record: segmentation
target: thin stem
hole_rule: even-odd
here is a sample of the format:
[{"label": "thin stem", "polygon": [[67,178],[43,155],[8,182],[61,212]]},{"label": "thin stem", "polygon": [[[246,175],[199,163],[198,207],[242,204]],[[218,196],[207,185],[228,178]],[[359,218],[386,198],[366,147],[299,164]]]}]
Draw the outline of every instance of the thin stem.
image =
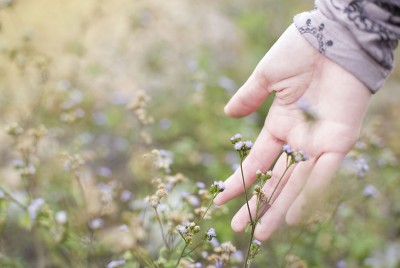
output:
[{"label": "thin stem", "polygon": [[75,178],[78,183],[79,187],[82,197],[83,205],[86,206],[86,199],[85,190],[83,185],[80,179],[80,177],[78,173],[78,172],[75,171]]},{"label": "thin stem", "polygon": [[215,193],[212,199],[208,205],[206,210],[204,214],[203,214],[199,220],[198,225],[199,225],[204,218],[212,204],[214,199],[215,199],[216,195]]},{"label": "thin stem", "polygon": [[287,165],[287,166],[284,172],[280,178],[272,193],[267,202],[268,205],[272,199],[272,198],[278,187],[283,178],[290,167],[292,165],[291,164]]},{"label": "thin stem", "polygon": [[190,244],[186,243],[181,253],[175,266],[175,267],[179,267],[178,266],[183,256],[184,252],[188,246]]},{"label": "thin stem", "polygon": [[255,225],[254,228],[252,225],[252,228],[250,238],[249,245],[247,250],[246,259],[243,266],[244,268],[251,267],[249,266],[252,264],[248,263],[250,255],[250,251],[254,236],[255,229]]},{"label": "thin stem", "polygon": [[160,227],[161,232],[163,240],[165,244],[165,245],[169,251],[169,244],[166,240],[166,239],[163,227],[161,220],[161,219],[158,212],[156,207],[154,207],[155,214]]},{"label": "thin stem", "polygon": [[203,240],[202,240],[194,247],[188,252],[182,255],[182,257],[186,257],[187,256],[197,249],[205,240],[204,238]]},{"label": "thin stem", "polygon": [[0,187],[0,190],[12,201],[24,209],[28,208],[27,207],[15,198],[7,191],[4,188]]},{"label": "thin stem", "polygon": [[245,181],[243,169],[243,157],[241,157],[240,165],[242,181],[243,185],[244,191],[246,202],[247,207],[250,219],[251,225],[253,226],[254,224],[252,216],[250,209],[249,202],[247,194],[247,191]]}]

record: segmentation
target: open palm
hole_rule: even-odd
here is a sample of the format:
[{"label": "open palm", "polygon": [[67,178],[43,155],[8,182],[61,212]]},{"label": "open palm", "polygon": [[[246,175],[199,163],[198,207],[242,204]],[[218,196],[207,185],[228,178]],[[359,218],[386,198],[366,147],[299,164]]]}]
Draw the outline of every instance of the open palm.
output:
[{"label": "open palm", "polygon": [[[257,169],[264,172],[270,168],[286,142],[296,150],[304,150],[311,159],[291,167],[286,173],[271,201],[272,205],[262,218],[255,231],[255,237],[260,240],[265,240],[286,221],[289,225],[299,221],[305,209],[315,202],[328,186],[331,179],[344,157],[358,139],[362,122],[371,93],[365,86],[351,74],[335,63],[326,58],[316,50],[300,35],[294,25],[291,25],[260,62],[248,80],[231,99],[225,108],[225,113],[232,117],[243,117],[255,111],[272,92],[276,93],[273,103],[266,118],[265,123],[250,153],[243,164],[246,187],[254,182]],[[243,187],[239,169],[226,180],[226,190],[216,198],[215,203],[220,205],[242,193]],[[281,156],[274,169],[273,176],[265,186],[265,193],[270,196],[274,187],[286,168],[285,157]],[[236,231],[243,231],[250,218],[245,204],[232,219],[232,228]],[[318,119],[311,125],[306,119],[302,110],[298,105],[299,100],[309,102],[309,107]],[[251,199],[250,204],[255,208],[255,200]]]}]

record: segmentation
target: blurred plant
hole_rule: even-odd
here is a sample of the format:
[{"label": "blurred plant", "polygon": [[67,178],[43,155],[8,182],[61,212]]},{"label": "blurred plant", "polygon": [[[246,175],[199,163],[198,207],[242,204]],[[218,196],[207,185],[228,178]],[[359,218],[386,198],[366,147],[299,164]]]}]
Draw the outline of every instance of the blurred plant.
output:
[{"label": "blurred plant", "polygon": [[242,141],[242,134],[237,134],[230,138],[235,150],[238,152],[240,159],[240,168],[243,187],[246,204],[250,221],[249,222],[246,227],[246,232],[250,227],[250,241],[248,246],[246,258],[243,267],[250,267],[253,260],[260,250],[261,242],[253,238],[256,227],[260,220],[260,217],[268,210],[271,205],[271,202],[275,192],[279,186],[286,173],[291,166],[299,162],[309,160],[307,155],[303,150],[295,151],[287,144],[284,145],[282,149],[286,156],[286,164],[285,169],[274,187],[270,196],[266,196],[265,191],[265,184],[272,176],[273,172],[271,169],[265,173],[259,170],[256,172],[257,184],[255,185],[253,194],[256,198],[256,206],[254,216],[251,212],[247,190],[246,181],[243,170],[243,162],[248,155],[253,145],[251,141]]}]

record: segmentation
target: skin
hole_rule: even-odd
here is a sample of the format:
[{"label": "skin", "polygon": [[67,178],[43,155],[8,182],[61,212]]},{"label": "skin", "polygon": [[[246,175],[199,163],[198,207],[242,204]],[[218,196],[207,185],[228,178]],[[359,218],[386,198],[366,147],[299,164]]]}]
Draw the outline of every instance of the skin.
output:
[{"label": "skin", "polygon": [[[243,163],[244,174],[247,188],[255,181],[256,170],[267,171],[281,151],[283,145],[288,142],[294,150],[303,150],[310,156],[308,161],[299,163],[288,170],[272,199],[272,206],[262,217],[255,231],[255,238],[265,242],[285,221],[290,225],[299,223],[307,211],[313,208],[312,204],[320,202],[342,160],[358,139],[362,123],[371,94],[364,84],[347,71],[321,54],[306,41],[292,24],[262,59],[246,82],[229,101],[225,108],[226,115],[236,118],[244,117],[254,112],[272,92],[276,93],[264,125],[250,153]],[[215,204],[221,205],[243,193],[243,186],[239,168],[225,182],[227,189],[216,197]],[[274,169],[273,176],[264,187],[265,192],[269,197],[285,169],[285,157],[281,156]],[[239,232],[244,231],[249,215],[245,204],[232,219],[232,230]],[[310,125],[297,103],[301,99],[306,99],[318,120]],[[250,204],[254,214],[255,208],[255,200],[251,199]]]}]

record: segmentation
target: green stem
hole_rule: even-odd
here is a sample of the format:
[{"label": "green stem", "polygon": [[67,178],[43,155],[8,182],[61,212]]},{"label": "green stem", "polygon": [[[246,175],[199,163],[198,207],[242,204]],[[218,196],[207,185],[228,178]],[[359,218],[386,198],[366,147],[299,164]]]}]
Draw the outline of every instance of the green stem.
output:
[{"label": "green stem", "polygon": [[247,194],[247,191],[245,181],[243,169],[243,157],[241,157],[240,165],[242,181],[243,185],[244,191],[246,202],[247,207],[250,219],[250,220],[252,227],[252,229],[254,224],[250,209],[249,202]]},{"label": "green stem", "polygon": [[178,266],[182,258],[183,256],[184,258],[184,252],[188,246],[190,244],[186,243],[183,249],[182,250],[182,251],[175,266],[175,267],[179,267]]},{"label": "green stem", "polygon": [[246,256],[246,259],[243,266],[245,268],[251,267],[249,266],[252,264],[248,263],[250,255],[250,251],[254,236],[255,229],[255,225],[254,227],[252,226],[251,234]]},{"label": "green stem", "polygon": [[280,178],[271,195],[267,201],[267,204],[269,204],[272,199],[273,196],[282,180],[289,168],[290,168],[291,164],[288,164],[284,172]]},{"label": "green stem", "polygon": [[4,188],[0,187],[0,190],[12,201],[21,207],[21,208],[26,209],[27,209],[27,206],[26,206],[19,201],[15,198],[7,191]]},{"label": "green stem", "polygon": [[166,240],[165,234],[161,220],[161,219],[157,210],[158,209],[154,207],[155,214],[160,227],[161,232],[163,240],[167,249],[169,250],[169,245],[167,241]]},{"label": "green stem", "polygon": [[198,224],[199,226],[201,222],[204,218],[207,213],[213,202],[213,201],[217,195],[215,194],[214,194],[212,199],[208,205],[206,210],[204,214],[203,214],[199,220]]},{"label": "green stem", "polygon": [[194,247],[188,252],[182,255],[182,257],[186,257],[187,256],[197,249],[205,240],[204,238],[203,240],[202,240]]}]

